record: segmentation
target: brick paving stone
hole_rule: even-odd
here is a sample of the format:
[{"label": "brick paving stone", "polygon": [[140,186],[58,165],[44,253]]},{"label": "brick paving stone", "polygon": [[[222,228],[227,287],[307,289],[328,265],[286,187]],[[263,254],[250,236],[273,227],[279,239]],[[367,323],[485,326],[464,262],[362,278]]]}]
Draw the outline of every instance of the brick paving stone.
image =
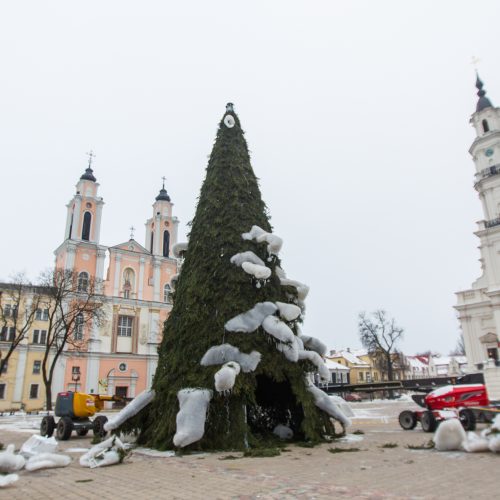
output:
[{"label": "brick paving stone", "polygon": [[[432,436],[419,430],[402,431],[397,422],[398,412],[409,407],[408,403],[381,403],[373,402],[353,406],[368,412],[382,405],[381,413],[389,416],[354,420],[353,428],[365,431],[362,441],[324,444],[311,449],[289,445],[289,451],[278,457],[266,458],[239,458],[235,460],[220,460],[225,456],[242,454],[231,452],[164,458],[132,453],[123,464],[106,468],[91,470],[78,466],[79,453],[69,453],[74,459],[70,467],[32,472],[21,471],[19,481],[9,488],[0,491],[0,497],[15,500],[58,498],[71,500],[91,498],[112,499],[231,499],[245,500],[290,499],[324,499],[334,497],[371,500],[495,498],[497,486],[496,472],[500,464],[500,456],[491,453],[467,454],[459,452],[415,451],[407,449],[408,444],[423,444]],[[6,444],[13,442],[18,447],[29,437],[28,433],[4,431],[0,431],[0,441]],[[90,438],[75,437],[69,441],[60,443],[60,451],[70,448],[90,446]],[[333,446],[343,448],[358,447],[362,451],[332,454],[327,451]],[[398,447],[385,449],[380,446],[386,443],[396,443]]]}]

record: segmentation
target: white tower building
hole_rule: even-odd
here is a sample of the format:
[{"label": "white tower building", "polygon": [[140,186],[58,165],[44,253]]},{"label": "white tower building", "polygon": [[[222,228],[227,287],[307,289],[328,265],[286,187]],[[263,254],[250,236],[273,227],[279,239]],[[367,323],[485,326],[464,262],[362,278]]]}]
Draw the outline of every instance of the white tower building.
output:
[{"label": "white tower building", "polygon": [[480,241],[480,259],[483,275],[475,281],[469,290],[457,292],[457,309],[464,336],[465,347],[468,360],[468,369],[472,371],[483,368],[488,359],[498,360],[499,356],[498,352],[500,329],[500,108],[493,107],[484,90],[482,81],[477,77],[476,84],[479,100],[470,121],[476,132],[476,137],[469,150],[474,161],[476,170],[474,186],[478,193],[482,204],[484,219],[478,222],[478,228],[475,233]]}]

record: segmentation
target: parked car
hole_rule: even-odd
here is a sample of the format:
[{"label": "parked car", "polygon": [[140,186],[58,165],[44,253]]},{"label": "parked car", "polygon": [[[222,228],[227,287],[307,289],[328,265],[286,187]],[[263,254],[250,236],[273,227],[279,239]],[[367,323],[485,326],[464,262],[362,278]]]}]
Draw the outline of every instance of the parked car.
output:
[{"label": "parked car", "polygon": [[352,402],[361,402],[362,400],[361,396],[359,394],[353,393],[346,393],[344,397],[345,401]]}]

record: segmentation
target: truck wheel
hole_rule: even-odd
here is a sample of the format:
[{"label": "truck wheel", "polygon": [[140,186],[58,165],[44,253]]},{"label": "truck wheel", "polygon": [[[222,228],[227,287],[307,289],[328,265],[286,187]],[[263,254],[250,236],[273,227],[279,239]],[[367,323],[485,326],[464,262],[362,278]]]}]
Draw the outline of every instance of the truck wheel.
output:
[{"label": "truck wheel", "polygon": [[51,437],[56,427],[54,417],[50,416],[47,416],[42,419],[40,427],[40,435],[42,436]]},{"label": "truck wheel", "polygon": [[70,438],[73,428],[73,423],[71,418],[65,416],[60,418],[57,424],[56,433],[56,437],[60,440],[67,440]]},{"label": "truck wheel", "polygon": [[104,424],[108,421],[107,417],[101,415],[96,417],[93,421],[93,430],[94,436],[103,437],[108,433],[104,429]]},{"label": "truck wheel", "polygon": [[76,430],[77,435],[80,436],[86,436],[88,432],[89,429],[87,428],[80,428]]},{"label": "truck wheel", "polygon": [[401,412],[399,416],[399,423],[401,427],[405,430],[410,430],[414,429],[417,423],[417,419],[415,413],[412,411],[407,410],[402,412]]},{"label": "truck wheel", "polygon": [[426,432],[434,432],[436,429],[438,424],[432,412],[433,411],[424,411],[421,416],[421,421],[422,429]]},{"label": "truck wheel", "polygon": [[473,411],[469,409],[464,409],[459,411],[459,417],[463,427],[465,431],[471,431],[475,430],[476,426],[476,419],[475,415]]}]

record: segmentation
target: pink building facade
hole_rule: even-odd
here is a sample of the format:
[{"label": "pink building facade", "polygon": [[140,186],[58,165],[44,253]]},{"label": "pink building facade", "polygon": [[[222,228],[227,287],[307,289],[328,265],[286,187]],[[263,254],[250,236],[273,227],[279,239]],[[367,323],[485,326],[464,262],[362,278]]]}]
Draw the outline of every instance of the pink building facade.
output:
[{"label": "pink building facade", "polygon": [[67,218],[63,243],[55,250],[56,267],[74,271],[78,276],[78,285],[85,286],[94,276],[97,281],[105,315],[105,321],[79,332],[83,339],[84,349],[76,351],[69,347],[65,352],[53,391],[74,390],[91,393],[116,394],[127,397],[133,397],[151,386],[157,363],[157,349],[161,339],[163,324],[171,309],[171,282],[178,272],[178,261],[173,255],[172,248],[177,242],[178,219],[172,214],[173,204],[163,185],[154,202],[152,216],[145,222],[146,234],[144,247],[133,239],[110,247],[100,244],[100,229],[104,203],[98,192],[99,186],[90,165],[78,181],[75,194],[67,206]]}]

